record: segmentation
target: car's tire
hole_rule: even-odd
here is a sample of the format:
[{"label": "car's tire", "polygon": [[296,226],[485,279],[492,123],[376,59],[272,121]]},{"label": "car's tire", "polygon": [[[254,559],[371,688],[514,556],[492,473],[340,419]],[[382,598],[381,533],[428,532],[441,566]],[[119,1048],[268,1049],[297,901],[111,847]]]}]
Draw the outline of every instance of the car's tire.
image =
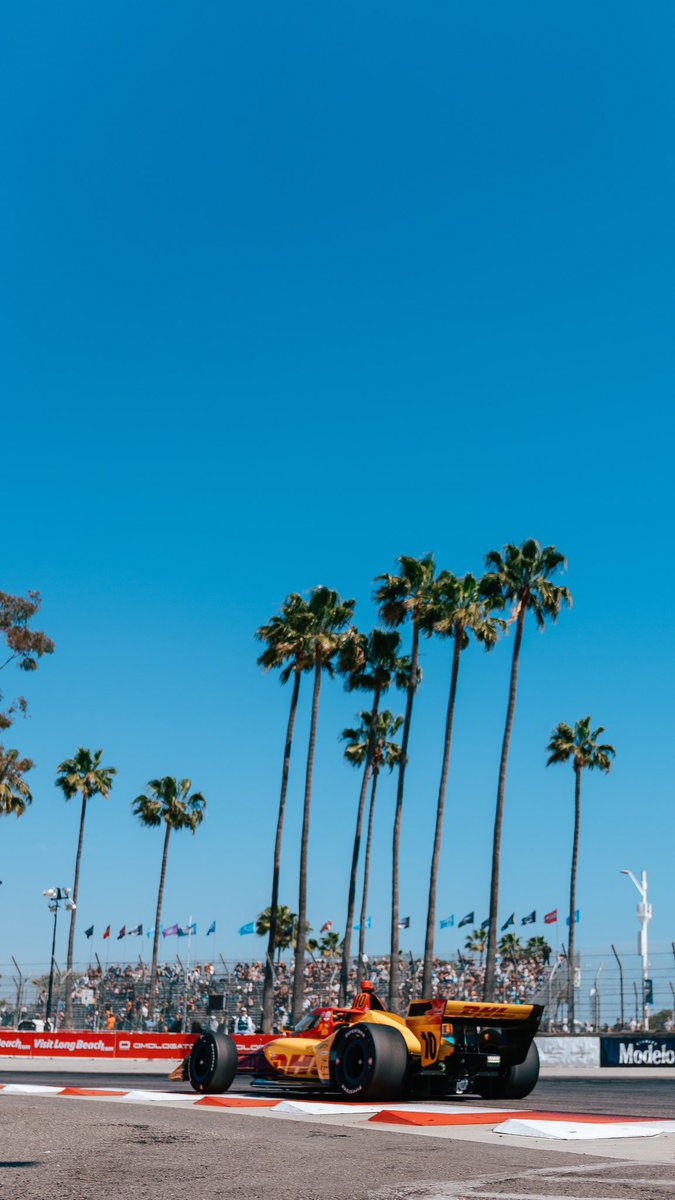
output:
[{"label": "car's tire", "polygon": [[230,1087],[235,1076],[238,1062],[238,1050],[233,1038],[228,1035],[211,1032],[205,1032],[197,1039],[188,1058],[187,1071],[188,1079],[194,1091],[205,1093],[222,1093]]},{"label": "car's tire", "polygon": [[476,1076],[476,1089],[479,1095],[487,1099],[521,1099],[527,1096],[535,1087],[539,1076],[539,1056],[536,1044],[532,1041],[525,1059],[522,1063],[510,1067],[504,1074],[497,1076]]},{"label": "car's tire", "polygon": [[390,1100],[401,1096],[404,1090],[409,1064],[409,1057],[405,1040],[394,1027],[372,1023],[360,1022],[350,1026],[335,1039],[331,1053],[331,1078],[334,1086],[346,1099],[363,1101],[374,1100]]}]

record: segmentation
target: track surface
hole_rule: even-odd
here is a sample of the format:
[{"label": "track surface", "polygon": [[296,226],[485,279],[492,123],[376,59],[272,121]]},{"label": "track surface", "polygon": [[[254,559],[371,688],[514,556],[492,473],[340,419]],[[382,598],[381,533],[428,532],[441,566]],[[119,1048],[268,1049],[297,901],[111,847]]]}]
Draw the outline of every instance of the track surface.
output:
[{"label": "track surface", "polygon": [[[535,1090],[527,1099],[520,1101],[489,1101],[491,1107],[513,1110],[539,1108],[551,1111],[601,1113],[612,1115],[636,1115],[675,1119],[675,1082],[668,1078],[653,1078],[619,1079],[603,1076],[597,1079],[540,1079]],[[26,1075],[18,1071],[0,1071],[0,1083],[18,1082],[64,1086],[124,1088],[192,1093],[188,1084],[168,1083],[166,1073],[147,1075],[116,1073],[97,1074],[69,1071],[56,1073],[52,1071],[36,1072]],[[250,1089],[245,1076],[236,1079],[232,1089],[239,1093],[251,1090],[255,1094],[288,1098],[288,1093]],[[447,1101],[451,1107],[461,1106],[462,1098]],[[466,1103],[476,1103],[476,1097],[468,1097]]]}]

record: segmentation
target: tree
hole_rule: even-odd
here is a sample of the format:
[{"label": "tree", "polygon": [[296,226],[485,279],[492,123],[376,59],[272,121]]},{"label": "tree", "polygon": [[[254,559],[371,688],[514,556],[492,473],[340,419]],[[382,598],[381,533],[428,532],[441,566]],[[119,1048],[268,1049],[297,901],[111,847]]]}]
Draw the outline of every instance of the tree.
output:
[{"label": "tree", "polygon": [[564,723],[559,723],[552,732],[547,749],[548,755],[547,766],[572,761],[575,777],[575,813],[570,884],[568,959],[569,968],[568,1015],[570,1030],[574,1031],[575,1007],[574,984],[575,950],[575,925],[577,878],[581,812],[581,785],[583,770],[599,770],[605,773],[610,771],[616,752],[613,745],[598,742],[604,731],[603,727],[591,729],[591,717],[587,716],[576,722],[574,728]]},{"label": "tree", "polygon": [[541,936],[535,936],[528,939],[525,948],[525,952],[529,957],[537,959],[538,958],[542,961],[544,965],[548,964],[552,952],[552,948],[545,938]]},{"label": "tree", "polygon": [[[294,943],[297,915],[287,906],[277,904],[276,911],[274,943],[271,950],[272,956],[276,950],[278,960],[282,951],[287,949]],[[272,924],[272,907],[270,906],[258,915],[256,922],[256,933],[260,936],[269,936],[270,929]],[[270,950],[268,941],[268,954]]]},{"label": "tree", "polygon": [[257,662],[267,670],[281,669],[281,684],[287,683],[292,676],[293,684],[285,740],[273,859],[272,892],[268,930],[268,943],[265,964],[262,1009],[262,1031],[267,1033],[271,1032],[274,1015],[274,982],[273,959],[277,945],[278,899],[287,792],[294,732],[302,673],[313,666],[312,656],[307,650],[305,639],[312,625],[312,614],[306,601],[296,592],[285,599],[280,616],[275,616],[256,631],[256,637],[267,644]]},{"label": "tree", "polygon": [[512,606],[510,622],[516,622],[507,710],[499,768],[497,800],[493,839],[488,943],[483,997],[487,1000],[495,999],[495,978],[502,830],[508,761],[515,711],[522,640],[527,613],[532,611],[538,628],[544,629],[548,619],[556,621],[564,604],[571,605],[572,599],[568,589],[553,582],[551,577],[566,566],[566,558],[553,546],[542,547],[535,539],[528,539],[519,546],[507,543],[502,552],[492,551],[486,556],[485,563],[489,570],[482,580],[481,591],[487,602],[496,608]]},{"label": "tree", "polygon": [[468,935],[465,941],[465,948],[472,953],[478,953],[480,965],[482,966],[484,956],[487,943],[487,929],[474,929],[470,935]]},{"label": "tree", "polygon": [[149,780],[148,792],[137,796],[132,803],[132,811],[145,827],[165,826],[164,841],[156,910],[148,1006],[152,1016],[154,1011],[159,940],[170,836],[172,832],[188,829],[194,834],[203,820],[206,804],[204,796],[198,792],[191,793],[192,783],[188,778],[179,780],[170,776]]},{"label": "tree", "polygon": [[[8,653],[0,663],[0,672],[14,663],[22,672],[32,672],[38,668],[40,657],[54,652],[55,644],[47,635],[30,627],[30,623],[40,610],[41,598],[37,591],[30,591],[23,597],[0,591],[0,642],[4,641]],[[0,730],[6,730],[12,723],[17,713],[26,713],[27,703],[23,696],[19,696],[0,712]],[[0,691],[0,705],[4,699]]]},{"label": "tree", "polygon": [[507,933],[500,938],[499,945],[499,950],[502,956],[510,958],[514,960],[518,958],[522,952],[523,947],[520,938],[515,933]]},{"label": "tree", "polygon": [[18,817],[24,815],[28,806],[32,803],[32,795],[30,787],[23,776],[32,768],[33,764],[28,758],[20,759],[18,750],[13,749],[5,750],[0,747],[0,815],[14,815]]},{"label": "tree", "polygon": [[385,766],[391,771],[400,761],[401,749],[400,744],[393,740],[403,722],[403,718],[385,710],[378,713],[374,722],[372,710],[359,712],[360,722],[358,727],[345,729],[340,737],[349,743],[344,750],[345,757],[350,764],[358,768],[363,766],[370,750],[371,756],[371,787],[364,864],[362,897],[360,918],[358,958],[359,970],[363,969],[364,961],[371,854],[377,787],[380,770]]},{"label": "tree", "polygon": [[307,922],[307,883],[308,855],[314,763],[321,685],[324,670],[331,676],[334,672],[333,661],[340,649],[344,638],[344,630],[353,617],[355,600],[342,600],[338,592],[320,585],[311,592],[308,607],[308,618],[304,631],[303,654],[314,669],[314,680],[305,782],[300,855],[298,915],[298,942],[295,956],[292,1001],[292,1024],[296,1025],[302,1016],[304,991],[304,951]]},{"label": "tree", "polygon": [[421,679],[419,663],[419,642],[425,610],[433,600],[434,590],[435,561],[433,555],[428,554],[420,559],[401,555],[397,560],[401,568],[400,575],[383,574],[375,578],[380,585],[375,591],[380,607],[380,617],[387,626],[397,627],[410,618],[412,625],[412,640],[410,680],[408,685],[399,764],[392,848],[392,895],[390,951],[390,972],[388,1008],[397,1013],[399,1006],[399,927],[400,911],[399,878],[400,840],[408,749],[414,698]]},{"label": "tree", "polygon": [[65,991],[64,1022],[66,1028],[72,1027],[72,972],[81,862],[86,812],[88,801],[98,794],[108,800],[117,768],[103,766],[101,761],[104,753],[102,749],[95,751],[80,747],[73,757],[62,762],[57,769],[56,786],[60,788],[67,801],[80,794],[81,798],[79,833],[76,857],[67,956],[67,967]]},{"label": "tree", "polygon": [[343,950],[338,1004],[345,1004],[348,985],[352,930],[354,918],[356,888],[364,814],[371,774],[375,732],[381,696],[386,693],[394,680],[400,686],[407,686],[410,675],[410,660],[399,656],[401,640],[398,632],[375,629],[367,636],[354,631],[345,641],[340,652],[338,664],[340,671],[346,675],[346,691],[364,691],[373,693],[369,742],[366,747],[357,814],[349,882],[347,914]]},{"label": "tree", "polygon": [[422,991],[422,996],[431,996],[432,990],[437,891],[446,796],[461,653],[468,647],[471,635],[488,650],[494,646],[504,625],[502,620],[491,615],[489,607],[482,595],[480,583],[471,573],[459,578],[444,570],[435,582],[433,600],[422,616],[422,628],[427,636],[435,635],[453,640],[452,668],[446,717],[441,771],[437,803],[429,886]]}]

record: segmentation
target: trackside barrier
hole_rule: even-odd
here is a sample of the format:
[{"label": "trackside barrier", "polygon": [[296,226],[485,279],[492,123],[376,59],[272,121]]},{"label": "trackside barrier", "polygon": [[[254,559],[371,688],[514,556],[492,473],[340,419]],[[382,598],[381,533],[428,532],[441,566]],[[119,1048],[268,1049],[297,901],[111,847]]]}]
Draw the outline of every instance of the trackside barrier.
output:
[{"label": "trackside barrier", "polygon": [[[48,1057],[111,1059],[160,1059],[176,1061],[188,1055],[197,1038],[196,1034],[177,1034],[117,1032],[66,1031],[57,1033],[20,1032],[11,1030],[0,1033],[0,1056],[17,1057],[28,1059]],[[272,1039],[271,1035],[244,1035],[234,1037],[240,1050],[255,1051]]]},{"label": "trackside barrier", "polygon": [[571,1036],[554,1036],[536,1037],[536,1042],[542,1066],[559,1066],[600,1067],[600,1052],[599,1043],[600,1039],[596,1036]]},{"label": "trackside barrier", "polygon": [[675,1067],[675,1036],[644,1035],[600,1037],[600,1065],[604,1067],[652,1067],[656,1068]]}]

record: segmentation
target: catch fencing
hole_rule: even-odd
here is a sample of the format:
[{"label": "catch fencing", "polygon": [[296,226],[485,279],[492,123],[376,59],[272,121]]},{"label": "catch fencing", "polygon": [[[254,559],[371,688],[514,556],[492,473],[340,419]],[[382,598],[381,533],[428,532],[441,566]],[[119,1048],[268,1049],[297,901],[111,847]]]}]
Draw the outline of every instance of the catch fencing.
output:
[{"label": "catch fencing", "polygon": [[[221,959],[189,966],[177,958],[175,962],[161,964],[157,982],[155,1013],[148,1011],[150,972],[147,962],[109,964],[76,964],[73,971],[73,1025],[82,1030],[141,1030],[178,1033],[199,1026],[231,1030],[245,1007],[255,1029],[260,1026],[264,963]],[[640,956],[609,948],[606,954],[579,955],[572,974],[564,955],[545,961],[523,955],[499,962],[497,999],[507,1002],[535,1001],[545,1006],[542,1031],[564,1033],[630,1030],[643,1026],[644,994]],[[0,1027],[16,1028],[21,1021],[45,1019],[49,965],[23,964],[14,959],[0,965]],[[460,955],[453,959],[434,961],[434,993],[452,999],[482,999],[483,965],[477,960]],[[661,1027],[668,1033],[675,1006],[675,951],[651,954],[652,1014],[661,1012]],[[308,960],[305,969],[305,1008],[337,1004],[339,989],[339,960]],[[287,1026],[291,1004],[293,960],[283,959],[275,965],[275,1027]],[[422,961],[409,956],[401,961],[400,1007],[421,995]],[[66,975],[59,964],[54,964],[52,1010],[54,1028],[62,1028]],[[378,992],[386,998],[389,979],[389,962],[386,956],[369,960],[366,969]],[[570,984],[574,984],[576,1024],[573,1031],[569,1023],[568,1001]],[[356,991],[360,975],[355,963],[350,972],[350,994]]]}]

